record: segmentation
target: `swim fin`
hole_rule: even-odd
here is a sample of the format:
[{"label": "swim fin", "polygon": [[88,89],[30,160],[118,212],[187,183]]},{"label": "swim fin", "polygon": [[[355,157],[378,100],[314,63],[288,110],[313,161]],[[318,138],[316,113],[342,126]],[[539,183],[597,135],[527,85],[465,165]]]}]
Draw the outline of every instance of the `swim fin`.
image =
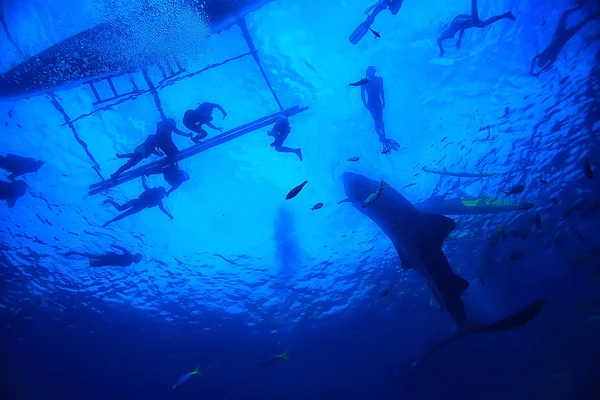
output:
[{"label": "swim fin", "polygon": [[355,45],[366,35],[370,28],[374,20],[370,15],[366,20],[359,25],[350,36],[349,39],[350,42]]},{"label": "swim fin", "polygon": [[430,349],[411,365],[414,366],[434,353],[446,347],[459,339],[472,334],[479,334],[484,333],[499,332],[520,327],[532,320],[541,312],[548,299],[543,299],[533,303],[528,306],[505,318],[490,324],[484,325],[479,325],[474,323],[466,329],[458,329],[453,335],[439,343]]}]

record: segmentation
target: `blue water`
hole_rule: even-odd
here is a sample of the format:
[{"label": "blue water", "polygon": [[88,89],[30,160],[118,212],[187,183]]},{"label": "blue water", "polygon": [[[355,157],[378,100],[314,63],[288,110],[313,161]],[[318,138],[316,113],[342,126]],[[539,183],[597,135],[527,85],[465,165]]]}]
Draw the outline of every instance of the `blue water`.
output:
[{"label": "blue water", "polygon": [[[171,220],[154,208],[102,228],[117,212],[102,202],[110,198],[122,204],[142,193],[141,181],[135,180],[98,195],[88,196],[88,186],[113,173],[122,163],[114,153],[131,151],[153,131],[161,115],[150,92],[102,110],[87,85],[56,88],[53,95],[72,121],[79,140],[45,93],[0,101],[0,154],[13,153],[46,161],[37,173],[23,176],[30,189],[12,209],[0,203],[1,399],[8,399],[530,399],[596,399],[600,397],[600,305],[600,272],[598,214],[583,219],[579,210],[566,219],[563,214],[578,200],[599,201],[600,169],[591,180],[582,170],[586,157],[598,168],[600,54],[598,21],[587,24],[564,46],[554,67],[537,78],[528,74],[532,57],[549,44],[562,12],[575,4],[565,0],[480,1],[480,17],[512,11],[517,19],[466,31],[460,50],[447,40],[445,57],[439,57],[436,39],[445,23],[470,10],[469,0],[406,1],[397,16],[383,10],[372,26],[383,38],[367,35],[354,47],[347,39],[364,17],[369,1],[275,0],[245,17],[268,80],[284,108],[305,105],[310,109],[290,118],[292,131],[285,145],[302,148],[304,160],[272,150],[266,127],[179,162],[192,178],[163,202],[175,219]],[[453,216],[458,226],[443,247],[454,270],[471,283],[463,297],[470,319],[485,322],[495,321],[542,297],[549,303],[537,318],[518,330],[466,337],[412,368],[412,363],[431,346],[450,335],[455,327],[448,314],[431,306],[429,292],[416,272],[402,269],[394,247],[378,227],[348,204],[336,204],[345,197],[341,174],[350,170],[386,181],[415,204],[434,195],[504,199],[502,192],[522,183],[526,190],[508,198],[511,203],[534,202],[534,210],[491,215]],[[5,71],[61,40],[114,17],[126,18],[134,2],[29,0],[2,3],[6,29],[0,29],[0,71]],[[280,110],[253,57],[245,56],[157,90],[163,112],[180,124],[184,111],[205,100],[220,104],[229,112],[223,121],[216,110],[214,124],[228,130]],[[165,0],[164,13],[153,16],[163,30],[140,26],[135,50],[163,55],[176,48],[186,71],[193,72],[249,51],[238,25],[209,37],[206,22],[170,7]],[[368,65],[375,65],[385,82],[387,135],[400,143],[401,149],[382,156],[371,116],[361,103],[360,89],[347,85],[362,78]],[[85,258],[63,257],[68,250],[101,253],[115,243],[145,255],[141,263],[127,268],[91,268]],[[456,178],[424,172],[423,167],[437,170],[499,173],[487,178]],[[489,240],[501,229],[527,229],[526,239],[512,237],[492,249]],[[598,11],[600,5],[591,0],[569,19],[569,26]],[[172,384],[199,365],[202,372],[174,393]],[[264,368],[256,362],[287,350],[289,359]],[[296,198],[286,202],[286,192],[306,179],[310,182]],[[189,138],[174,137],[180,150],[191,145]],[[150,186],[166,185],[160,176],[152,176]],[[543,220],[540,230],[532,225],[537,212]],[[516,250],[526,253],[520,260],[509,260]],[[158,69],[151,67],[152,80],[160,81]],[[139,69],[130,76],[143,83]],[[310,211],[318,201],[325,207]]]}]

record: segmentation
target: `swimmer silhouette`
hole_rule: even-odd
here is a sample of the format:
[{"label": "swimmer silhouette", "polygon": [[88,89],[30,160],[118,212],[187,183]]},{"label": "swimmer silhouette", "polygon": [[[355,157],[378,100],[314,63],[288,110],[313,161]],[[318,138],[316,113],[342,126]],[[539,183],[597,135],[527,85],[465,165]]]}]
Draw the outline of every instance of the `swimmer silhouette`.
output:
[{"label": "swimmer silhouette", "polygon": [[383,111],[385,108],[385,97],[382,77],[376,75],[377,69],[373,66],[369,66],[366,71],[366,75],[368,80],[366,84],[361,86],[361,98],[365,108],[370,112],[375,124],[375,129],[379,139],[384,148],[389,146],[396,150],[400,148],[399,144],[394,140],[386,138],[384,121],[383,120]]},{"label": "swimmer silhouette", "polygon": [[[557,27],[550,44],[532,59],[530,74],[536,77],[552,68],[558,57],[562,49],[565,45],[583,26],[592,21],[600,18],[600,12],[591,15],[578,24],[568,29],[567,28],[567,20],[569,15],[575,11],[579,10],[582,6],[578,6],[564,11],[560,19]],[[539,70],[535,73],[536,62]]]},{"label": "swimmer silhouette", "polygon": [[459,37],[456,44],[456,48],[460,48],[465,29],[475,28],[483,28],[502,19],[509,19],[513,21],[516,20],[511,11],[505,13],[482,21],[479,17],[476,0],[472,0],[472,15],[462,14],[455,17],[449,26],[445,29],[437,40],[437,43],[440,50],[440,56],[444,55],[445,51],[442,44],[443,41],[449,39],[454,38],[457,33],[459,33]]}]

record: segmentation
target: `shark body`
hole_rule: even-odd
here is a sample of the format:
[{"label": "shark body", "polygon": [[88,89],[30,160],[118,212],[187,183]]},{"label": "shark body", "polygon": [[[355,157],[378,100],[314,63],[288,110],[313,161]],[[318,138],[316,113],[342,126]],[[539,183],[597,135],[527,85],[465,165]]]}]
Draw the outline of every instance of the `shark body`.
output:
[{"label": "shark body", "polygon": [[363,201],[380,186],[379,182],[355,173],[346,172],[343,177],[344,188],[347,196],[347,201],[353,204],[357,210],[371,219],[386,235],[391,241],[399,256],[403,269],[412,269],[423,278],[441,308],[449,313],[458,329],[454,334],[430,350],[417,361],[446,346],[460,338],[471,334],[503,331],[519,327],[530,321],[541,312],[546,300],[540,300],[501,320],[487,325],[478,324],[468,318],[462,298],[462,294],[469,286],[468,282],[453,271],[442,249],[443,242],[456,226],[454,220],[441,215],[421,212],[415,208],[413,204],[393,188],[389,186],[377,201],[366,208],[362,208]]}]

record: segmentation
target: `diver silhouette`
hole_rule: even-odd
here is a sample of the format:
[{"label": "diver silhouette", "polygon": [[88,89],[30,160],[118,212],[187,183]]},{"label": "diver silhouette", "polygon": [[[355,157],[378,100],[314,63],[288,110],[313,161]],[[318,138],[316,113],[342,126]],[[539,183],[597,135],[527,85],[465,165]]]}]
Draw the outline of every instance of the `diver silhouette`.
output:
[{"label": "diver silhouette", "polygon": [[[530,74],[537,77],[542,73],[551,69],[557,60],[562,49],[571,38],[584,26],[588,23],[596,19],[600,19],[600,12],[591,15],[578,24],[577,24],[570,28],[567,28],[567,20],[570,14],[582,8],[580,4],[579,6],[565,10],[562,15],[553,36],[552,40],[549,45],[532,59]],[[536,61],[539,70],[535,73]]]},{"label": "diver silhouette", "polygon": [[172,220],[173,216],[165,209],[162,201],[166,195],[167,191],[162,187],[149,188],[147,184],[145,176],[142,174],[142,183],[145,191],[137,198],[129,201],[122,205],[121,205],[110,199],[104,201],[104,204],[111,204],[116,209],[123,212],[105,223],[102,227],[106,227],[112,223],[137,213],[146,208],[150,208],[158,206],[160,210]]},{"label": "diver silhouette", "polygon": [[440,56],[443,56],[445,52],[442,42],[448,39],[454,38],[457,33],[459,33],[459,37],[456,44],[456,48],[460,48],[465,29],[475,28],[483,28],[493,23],[503,19],[508,19],[515,21],[516,19],[510,11],[503,14],[491,17],[485,20],[481,20],[478,13],[477,2],[476,0],[472,0],[471,9],[472,7],[472,15],[465,14],[461,14],[455,17],[450,24],[441,34],[437,40],[437,43],[440,50]]},{"label": "diver silhouette", "polygon": [[361,86],[361,97],[364,107],[370,112],[375,124],[375,130],[378,136],[379,140],[382,144],[384,148],[388,146],[392,147],[394,150],[398,150],[401,146],[395,140],[386,138],[384,119],[383,121],[383,111],[385,108],[386,103],[383,82],[383,78],[376,75],[377,69],[373,66],[369,66],[366,71],[366,76],[368,80],[366,84]]}]

